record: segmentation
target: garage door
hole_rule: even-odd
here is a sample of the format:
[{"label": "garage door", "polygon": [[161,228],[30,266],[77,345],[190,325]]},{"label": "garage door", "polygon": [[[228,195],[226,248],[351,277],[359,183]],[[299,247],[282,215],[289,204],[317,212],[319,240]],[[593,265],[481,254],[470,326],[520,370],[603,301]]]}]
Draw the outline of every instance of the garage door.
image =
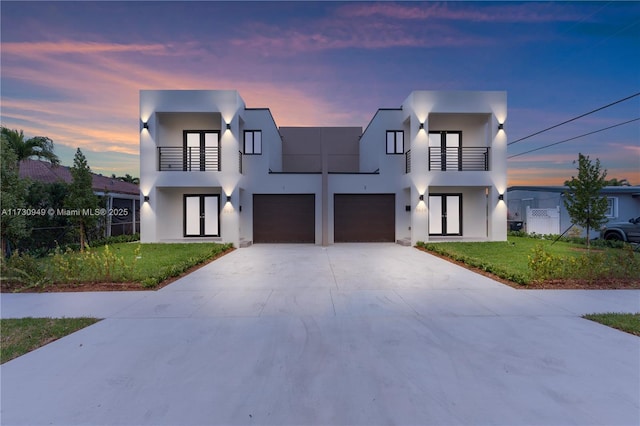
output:
[{"label": "garage door", "polygon": [[334,194],[334,242],[395,242],[395,194]]},{"label": "garage door", "polygon": [[315,243],[315,194],[253,194],[253,237],[254,243]]}]

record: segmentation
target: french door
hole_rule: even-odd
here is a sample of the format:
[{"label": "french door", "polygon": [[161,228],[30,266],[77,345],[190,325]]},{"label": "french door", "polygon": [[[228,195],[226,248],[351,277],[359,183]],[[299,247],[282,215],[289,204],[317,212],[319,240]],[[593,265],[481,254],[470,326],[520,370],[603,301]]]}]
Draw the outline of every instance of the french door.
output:
[{"label": "french door", "polygon": [[184,237],[203,237],[220,236],[219,227],[219,195],[184,195]]},{"label": "french door", "polygon": [[219,152],[219,131],[196,131],[186,130],[183,135],[184,141],[184,157],[183,171],[220,171]]},{"label": "french door", "polygon": [[462,136],[462,131],[431,131],[429,134],[429,169],[445,171],[450,170],[461,170],[462,160],[461,156]]},{"label": "french door", "polygon": [[440,236],[462,236],[462,194],[429,194],[429,235]]}]

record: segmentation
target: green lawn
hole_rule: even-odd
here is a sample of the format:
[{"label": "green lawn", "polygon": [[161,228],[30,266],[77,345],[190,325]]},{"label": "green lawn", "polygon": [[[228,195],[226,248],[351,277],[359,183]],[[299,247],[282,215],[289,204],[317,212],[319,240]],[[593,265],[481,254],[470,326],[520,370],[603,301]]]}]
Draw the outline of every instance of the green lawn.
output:
[{"label": "green lawn", "polygon": [[601,314],[591,314],[585,315],[582,317],[602,324],[611,327],[618,329],[637,336],[640,336],[640,313],[605,313]]},{"label": "green lawn", "polygon": [[[427,250],[481,269],[522,285],[530,284],[533,279],[532,272],[529,267],[529,258],[533,253],[534,247],[541,246],[552,256],[571,258],[577,258],[584,255],[586,249],[583,245],[560,241],[554,243],[553,240],[545,240],[526,237],[509,236],[507,242],[452,242],[424,243],[420,242],[416,245]],[[604,253],[610,253],[614,255],[621,255],[621,249],[607,249]],[[635,255],[637,263],[639,256]],[[623,258],[623,262],[628,262]]]},{"label": "green lawn", "polygon": [[145,244],[134,242],[132,243],[120,243],[89,249],[83,253],[68,251],[37,259],[27,256],[9,259],[3,270],[3,280],[12,285],[13,290],[56,284],[126,282],[136,282],[148,287],[153,287],[163,281],[180,275],[192,267],[198,265],[232,249],[232,244],[203,243]]},{"label": "green lawn", "polygon": [[1,332],[0,345],[0,363],[4,363],[65,336],[100,321],[98,319],[90,318],[63,318],[59,319],[45,318],[24,318],[22,319],[4,319],[0,320],[0,328]]}]

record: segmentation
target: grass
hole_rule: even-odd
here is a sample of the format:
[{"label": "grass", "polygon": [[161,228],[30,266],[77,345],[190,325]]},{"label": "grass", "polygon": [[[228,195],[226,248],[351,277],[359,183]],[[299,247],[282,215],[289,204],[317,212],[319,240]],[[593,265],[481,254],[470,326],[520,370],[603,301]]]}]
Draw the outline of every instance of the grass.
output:
[{"label": "grass", "polygon": [[57,319],[49,318],[24,318],[20,319],[0,319],[1,336],[0,341],[0,363],[4,363],[36,349],[99,321],[98,319],[90,318],[61,318]]},{"label": "grass", "polygon": [[3,269],[3,291],[22,290],[32,287],[60,284],[70,285],[84,283],[140,283],[145,287],[151,288],[168,279],[179,276],[194,266],[201,264],[231,249],[232,244],[203,243],[145,244],[135,243],[119,243],[90,249],[82,253],[73,251],[59,252],[54,255],[39,259],[35,259],[29,256],[12,257]]},{"label": "grass", "polygon": [[519,237],[509,236],[507,242],[459,242],[419,243],[418,246],[439,254],[481,269],[517,283],[525,285],[531,282],[532,278],[528,265],[528,257],[536,245],[543,244],[551,254],[565,256],[578,254],[577,245],[564,242],[557,242],[551,246],[552,241],[535,239],[526,237]]},{"label": "grass", "polygon": [[640,336],[640,313],[603,313],[601,314],[591,314],[585,315],[582,317],[616,329],[638,336]]},{"label": "grass", "polygon": [[[577,258],[584,253],[584,245],[561,241],[555,242],[547,240],[516,236],[509,236],[507,242],[449,242],[427,243],[419,242],[417,246],[424,249],[480,269],[510,281],[523,285],[531,284],[534,279],[532,272],[529,266],[529,258],[536,246],[542,245],[550,255],[567,258]],[[606,253],[618,253],[621,249],[606,249]]]}]

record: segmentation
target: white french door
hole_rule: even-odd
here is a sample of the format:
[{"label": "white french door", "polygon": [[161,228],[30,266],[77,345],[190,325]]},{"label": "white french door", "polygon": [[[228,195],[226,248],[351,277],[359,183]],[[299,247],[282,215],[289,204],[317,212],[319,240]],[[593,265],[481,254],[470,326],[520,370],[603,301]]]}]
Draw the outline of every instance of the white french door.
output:
[{"label": "white french door", "polygon": [[184,237],[190,237],[219,236],[219,195],[184,195]]},{"label": "white french door", "polygon": [[440,235],[444,236],[457,235],[462,235],[462,194],[431,194],[429,197],[429,235]]}]

